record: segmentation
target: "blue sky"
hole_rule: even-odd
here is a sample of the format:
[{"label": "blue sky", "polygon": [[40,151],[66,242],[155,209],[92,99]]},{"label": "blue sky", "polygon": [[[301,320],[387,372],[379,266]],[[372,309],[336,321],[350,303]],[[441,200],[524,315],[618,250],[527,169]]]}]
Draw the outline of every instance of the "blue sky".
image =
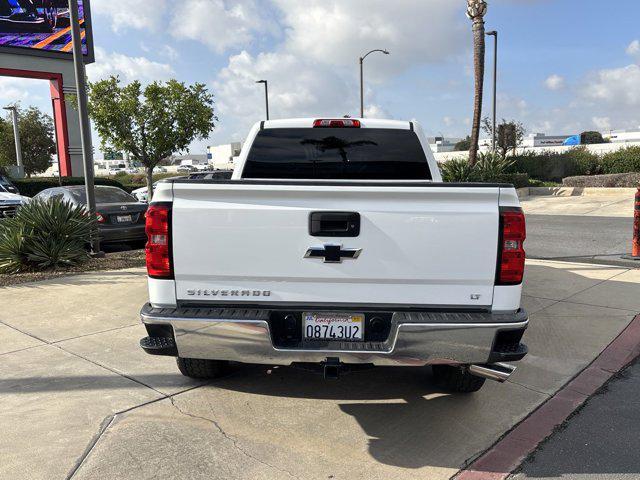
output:
[{"label": "blue sky", "polygon": [[[266,77],[270,82],[271,117],[356,115],[358,107],[358,56],[372,48],[387,48],[391,56],[373,55],[366,59],[366,100],[368,116],[419,120],[430,135],[466,136],[472,107],[471,25],[464,13],[465,0],[182,0],[176,3],[169,0],[92,0],[93,20],[97,62],[87,68],[93,80],[117,73],[125,82],[137,77],[144,82],[174,77],[184,81],[206,83],[216,95],[220,123],[208,139],[192,144],[192,153],[203,153],[205,145],[241,139],[253,122],[263,118],[262,88],[252,81]],[[567,134],[589,129],[637,128],[640,124],[640,33],[637,27],[640,5],[636,0],[619,0],[607,4],[597,0],[492,0],[485,25],[500,32],[499,116],[522,121],[530,132]],[[0,78],[0,101],[20,101],[50,109],[47,86],[42,83]],[[490,114],[492,40],[488,38],[485,113]]]}]

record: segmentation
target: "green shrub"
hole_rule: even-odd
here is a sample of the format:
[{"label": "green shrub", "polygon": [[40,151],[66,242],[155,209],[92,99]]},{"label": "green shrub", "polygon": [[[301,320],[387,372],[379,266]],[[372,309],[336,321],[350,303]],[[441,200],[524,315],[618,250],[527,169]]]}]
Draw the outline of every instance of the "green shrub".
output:
[{"label": "green shrub", "polygon": [[473,169],[467,160],[468,159],[454,159],[439,164],[442,176],[444,182],[470,182],[473,173]]},{"label": "green shrub", "polygon": [[496,178],[495,183],[503,183],[512,184],[516,188],[522,188],[530,186],[530,180],[528,174],[524,173],[506,173],[501,175]]},{"label": "green shrub", "polygon": [[632,146],[608,153],[602,156],[601,161],[602,169],[603,170],[597,173],[610,174],[640,172],[640,146]]},{"label": "green shrub", "polygon": [[[38,193],[48,188],[58,187],[60,185],[60,181],[58,177],[35,177],[29,178],[12,180],[22,195],[32,197]],[[95,177],[95,185],[101,185],[114,186],[120,188],[124,187],[121,182],[112,179],[100,177]],[[84,178],[80,177],[61,177],[62,185],[84,185]]]},{"label": "green shrub", "polygon": [[85,208],[74,206],[65,201],[53,200],[48,202],[32,201],[20,208],[16,216],[0,221],[0,273],[10,274],[25,271],[38,271],[76,265],[89,258],[85,246],[89,243],[91,236],[97,233],[97,222],[87,214]]},{"label": "green shrub", "polygon": [[526,187],[529,183],[529,177],[527,173],[512,172],[508,171],[513,168],[513,161],[508,158],[504,159],[498,155],[488,154],[481,154],[479,159],[475,166],[471,167],[466,159],[457,159],[448,161],[440,164],[442,174],[444,182],[471,182],[494,183],[508,183],[512,184],[517,188]]},{"label": "green shrub", "polygon": [[514,164],[511,170],[526,173],[532,178],[543,181],[561,182],[564,177],[578,175],[597,174],[602,173],[601,160],[599,156],[590,152],[584,147],[577,147],[563,153],[546,151],[541,153],[530,152],[525,152],[516,156],[512,157]]},{"label": "green shrub", "polygon": [[529,179],[528,182],[528,186],[533,187],[555,187],[562,186],[562,184],[557,182],[545,181],[534,179]]},{"label": "green shrub", "polygon": [[514,165],[514,161],[507,157],[501,157],[500,155],[489,153],[481,153],[473,171],[472,177],[474,181],[485,182],[494,182],[499,181],[499,178],[505,175]]}]

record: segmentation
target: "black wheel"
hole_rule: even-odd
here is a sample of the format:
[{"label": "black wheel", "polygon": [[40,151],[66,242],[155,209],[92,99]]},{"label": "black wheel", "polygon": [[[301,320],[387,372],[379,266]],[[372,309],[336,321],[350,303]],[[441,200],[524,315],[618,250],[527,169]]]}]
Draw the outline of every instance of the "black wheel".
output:
[{"label": "black wheel", "polygon": [[470,393],[478,391],[485,384],[485,379],[471,374],[467,369],[461,366],[437,365],[433,365],[432,368],[434,378],[436,382],[448,390],[453,392],[462,393]]},{"label": "black wheel", "polygon": [[180,371],[184,376],[199,379],[212,379],[222,377],[226,372],[228,363],[226,361],[202,359],[196,359],[177,357],[177,364]]}]

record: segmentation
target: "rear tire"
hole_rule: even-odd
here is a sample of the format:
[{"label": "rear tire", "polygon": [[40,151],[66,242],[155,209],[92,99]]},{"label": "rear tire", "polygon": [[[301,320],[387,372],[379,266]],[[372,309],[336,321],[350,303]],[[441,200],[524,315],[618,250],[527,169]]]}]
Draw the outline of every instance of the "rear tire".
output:
[{"label": "rear tire", "polygon": [[197,379],[213,379],[221,377],[226,373],[228,362],[218,360],[196,359],[177,357],[177,364],[180,371],[184,376]]},{"label": "rear tire", "polygon": [[458,393],[472,393],[481,389],[486,379],[470,374],[466,368],[460,366],[440,365],[433,365],[432,368],[434,378],[437,383],[450,391]]}]

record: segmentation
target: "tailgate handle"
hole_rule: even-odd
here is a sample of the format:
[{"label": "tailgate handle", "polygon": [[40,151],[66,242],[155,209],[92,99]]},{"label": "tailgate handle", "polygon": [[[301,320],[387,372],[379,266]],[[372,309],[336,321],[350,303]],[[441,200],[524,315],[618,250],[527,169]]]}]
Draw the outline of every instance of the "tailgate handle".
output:
[{"label": "tailgate handle", "polygon": [[309,233],[311,236],[330,237],[355,237],[359,236],[360,230],[360,214],[356,212],[311,212],[309,219]]}]

